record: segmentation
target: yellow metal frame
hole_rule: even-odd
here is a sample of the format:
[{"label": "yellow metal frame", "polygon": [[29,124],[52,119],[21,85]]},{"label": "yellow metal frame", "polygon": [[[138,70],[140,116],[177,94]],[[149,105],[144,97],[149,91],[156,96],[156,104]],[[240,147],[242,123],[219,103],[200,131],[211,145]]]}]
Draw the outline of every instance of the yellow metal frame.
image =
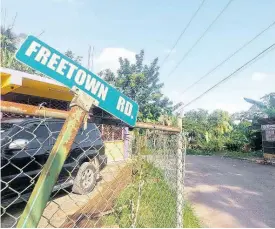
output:
[{"label": "yellow metal frame", "polygon": [[72,101],[73,96],[69,89],[57,82],[46,77],[42,77],[38,75],[29,74],[24,72],[4,68],[0,68],[1,78],[1,96],[11,92],[16,93],[34,96],[65,101]]}]

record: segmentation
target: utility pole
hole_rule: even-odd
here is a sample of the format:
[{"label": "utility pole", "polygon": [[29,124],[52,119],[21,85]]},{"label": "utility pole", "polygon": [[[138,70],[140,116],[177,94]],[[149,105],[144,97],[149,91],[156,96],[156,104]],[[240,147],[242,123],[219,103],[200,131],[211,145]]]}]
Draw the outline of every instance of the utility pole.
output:
[{"label": "utility pole", "polygon": [[94,68],[94,45],[93,47],[92,54],[92,58],[91,63],[92,61],[91,66],[91,68],[93,69],[91,69],[93,72]]},{"label": "utility pole", "polygon": [[88,69],[92,71],[95,69],[93,69],[94,67],[94,45],[92,51],[91,50],[91,46],[89,46],[88,53]]},{"label": "utility pole", "polygon": [[88,67],[87,65],[88,70],[92,70],[90,68],[90,59],[91,51],[91,47],[89,44],[88,55]]}]

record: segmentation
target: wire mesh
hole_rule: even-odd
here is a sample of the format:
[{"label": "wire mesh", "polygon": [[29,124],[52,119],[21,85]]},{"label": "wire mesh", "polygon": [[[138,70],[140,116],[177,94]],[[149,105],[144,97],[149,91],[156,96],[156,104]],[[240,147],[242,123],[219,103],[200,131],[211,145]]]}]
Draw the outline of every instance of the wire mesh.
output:
[{"label": "wire mesh", "polygon": [[[179,216],[177,211],[178,197],[183,198],[183,192],[177,188],[177,182],[182,169],[177,168],[177,158],[179,134],[163,131],[144,129],[136,129],[132,132],[122,124],[114,126],[102,124],[98,125],[89,122],[80,128],[69,154],[53,189],[49,200],[39,223],[38,227],[176,227]],[[1,227],[15,227],[26,205],[27,201],[54,144],[64,122],[63,120],[46,117],[39,118],[22,116],[18,117],[10,113],[5,113],[1,120]]]}]

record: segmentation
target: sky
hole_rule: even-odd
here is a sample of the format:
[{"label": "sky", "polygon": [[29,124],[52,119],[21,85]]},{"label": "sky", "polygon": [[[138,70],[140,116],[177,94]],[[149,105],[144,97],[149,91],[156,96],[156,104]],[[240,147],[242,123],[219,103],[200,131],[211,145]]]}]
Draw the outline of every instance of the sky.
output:
[{"label": "sky", "polygon": [[[144,48],[145,54],[145,63],[150,63],[154,58],[158,57],[161,64],[170,51],[173,45],[200,4],[203,0],[173,0],[169,1],[149,0],[118,1],[106,0],[98,1],[84,0],[2,0],[2,8],[1,24],[10,25],[17,14],[14,26],[14,32],[34,35],[61,52],[71,49],[74,53],[83,57],[83,66],[87,66],[89,45],[94,46],[94,60],[93,71],[96,73],[105,68],[110,68],[115,71],[119,67],[118,58],[123,56],[131,61],[135,61],[135,54]],[[188,103],[255,56],[269,46],[275,42],[275,25],[256,40],[219,68],[187,92],[181,93],[190,85],[217,65],[273,22],[274,18],[275,0],[233,0],[221,16],[173,73],[169,74],[228,2],[228,0],[205,0],[203,6],[182,37],[168,59],[164,63],[160,70],[160,81],[164,83],[163,93],[175,102]],[[249,109],[250,105],[242,99],[246,97],[258,100],[264,95],[275,91],[275,48],[269,53],[199,99],[184,108],[184,112],[193,109],[201,108],[210,110],[223,109],[231,113]]]}]

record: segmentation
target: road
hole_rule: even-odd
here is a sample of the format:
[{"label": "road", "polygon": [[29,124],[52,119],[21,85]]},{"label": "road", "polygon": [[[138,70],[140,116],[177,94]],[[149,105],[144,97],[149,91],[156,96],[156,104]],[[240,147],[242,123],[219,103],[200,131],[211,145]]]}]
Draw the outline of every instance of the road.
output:
[{"label": "road", "polygon": [[241,160],[217,157],[197,156],[187,156],[186,161],[185,194],[192,204],[197,215],[201,221],[203,226],[208,227],[275,227],[275,166],[263,165]]}]

